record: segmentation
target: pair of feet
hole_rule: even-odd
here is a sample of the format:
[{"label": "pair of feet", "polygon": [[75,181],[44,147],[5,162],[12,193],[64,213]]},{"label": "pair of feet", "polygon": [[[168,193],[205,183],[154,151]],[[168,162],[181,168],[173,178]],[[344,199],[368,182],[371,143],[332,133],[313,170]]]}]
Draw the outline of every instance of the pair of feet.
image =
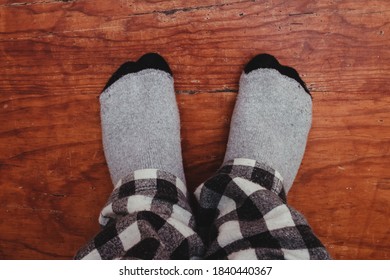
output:
[{"label": "pair of feet", "polygon": [[[180,120],[174,90],[172,73],[166,61],[159,54],[146,54],[136,62],[127,62],[116,71],[109,81],[100,97],[104,152],[114,186],[132,171],[143,169],[158,169],[171,173],[179,178],[185,183],[180,140]],[[304,83],[293,68],[283,66],[271,55],[262,54],[255,57],[247,64],[241,76],[238,95],[231,123],[229,138],[224,161],[242,158],[251,159],[261,162],[277,170],[284,180],[284,189],[287,194],[298,171],[304,152],[311,123],[312,100]]]}]

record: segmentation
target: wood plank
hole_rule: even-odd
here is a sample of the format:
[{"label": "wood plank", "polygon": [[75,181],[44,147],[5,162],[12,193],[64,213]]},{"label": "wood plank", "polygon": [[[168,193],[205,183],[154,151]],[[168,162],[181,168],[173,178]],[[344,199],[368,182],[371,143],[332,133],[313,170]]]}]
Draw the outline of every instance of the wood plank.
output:
[{"label": "wood plank", "polygon": [[[96,217],[111,189],[109,178],[102,153],[96,96],[86,98],[72,97],[78,102],[70,102],[64,106],[30,106],[25,114],[31,116],[30,121],[37,122],[37,126],[1,135],[2,144],[16,142],[15,148],[20,149],[18,154],[10,153],[6,162],[2,159],[0,185],[7,187],[2,190],[2,234],[7,233],[8,238],[3,239],[1,251],[18,256],[45,258],[70,257],[72,252],[97,230]],[[389,222],[390,201],[388,172],[390,138],[389,129],[390,118],[387,109],[390,99],[379,95],[375,98],[365,99],[351,95],[341,101],[335,92],[331,97],[315,99],[313,128],[310,135],[307,152],[290,197],[290,202],[303,212],[336,258],[388,258],[390,251],[387,239],[388,229],[385,225]],[[212,174],[222,162],[230,117],[235,98],[235,93],[206,93],[195,95],[177,95],[181,113],[184,161],[189,186],[193,188]],[[70,116],[74,125],[41,125],[38,117],[46,113],[52,116],[59,115],[58,120],[66,115]],[[51,228],[61,229],[68,233],[63,239],[63,244],[73,244],[73,250],[57,253],[58,235],[49,233]],[[41,103],[55,103],[57,99],[37,98]],[[40,246],[39,240],[43,236],[52,241]],[[9,224],[7,217],[12,214],[18,220]],[[17,142],[30,140],[34,140],[23,146]],[[83,115],[81,108],[92,108]],[[363,254],[359,251],[361,247],[369,252]],[[12,118],[12,114],[19,113],[10,111],[6,114]],[[24,245],[25,240],[36,242]],[[340,104],[335,111],[334,102]],[[2,146],[1,150],[12,151]],[[331,147],[333,152],[324,152]],[[20,228],[31,228],[26,232]],[[42,138],[49,142],[40,143]],[[371,135],[377,135],[374,142]],[[62,122],[70,122],[65,117]],[[20,245],[17,240],[24,240]],[[321,118],[326,113],[327,117]]]},{"label": "wood plank", "polygon": [[273,53],[284,63],[295,67],[307,82],[314,96],[314,120],[305,157],[289,198],[290,203],[304,214],[336,259],[389,259],[390,179],[388,169],[390,162],[390,97],[388,76],[390,72],[389,32],[390,4],[386,1],[372,0],[368,6],[364,1],[242,1],[98,1],[16,1],[0,0],[0,201],[0,259],[67,259],[98,230],[97,216],[112,188],[102,149],[98,99],[99,93],[112,72],[124,61],[137,58],[147,51],[159,51],[168,61],[173,69],[182,125],[182,147],[188,187],[192,190],[215,171],[223,161],[230,120],[238,88],[238,79],[243,66],[250,57],[260,52]]},{"label": "wood plank", "polygon": [[0,0],[0,6],[18,6],[41,5],[56,5],[67,6],[70,4],[77,2],[78,4],[87,5],[92,9],[105,10],[110,14],[114,12],[121,12],[124,8],[126,11],[130,10],[133,14],[163,11],[168,15],[178,12],[182,10],[188,11],[188,9],[206,9],[215,6],[230,5],[228,4],[235,3],[245,2],[248,0],[203,0],[200,4],[198,0],[175,0],[171,1],[157,0],[116,0],[115,2],[101,1],[75,0],[44,0],[40,1],[36,0],[26,0],[22,1],[18,0]]},{"label": "wood plank", "polygon": [[[137,15],[127,14],[132,11],[112,4],[115,13],[111,15],[104,10],[105,5],[97,5],[84,1],[68,3],[59,3],[55,5],[39,4],[29,6],[1,7],[0,12],[3,22],[1,28],[4,54],[19,67],[29,68],[33,63],[39,70],[50,74],[45,82],[50,83],[53,79],[60,79],[63,70],[69,78],[75,79],[82,73],[92,79],[101,75],[107,78],[124,60],[135,59],[147,51],[158,51],[164,55],[178,74],[177,84],[178,90],[206,91],[219,90],[237,90],[237,82],[242,65],[252,56],[260,52],[268,52],[277,55],[283,63],[293,65],[298,69],[314,92],[345,92],[362,92],[369,82],[371,91],[381,92],[384,85],[389,86],[387,76],[390,66],[388,44],[390,10],[386,10],[387,1],[374,1],[367,7],[357,6],[355,1],[344,1],[327,5],[302,1],[303,5],[275,4],[271,1],[260,3],[249,1],[206,9],[182,11],[169,15],[154,12]],[[0,75],[13,76],[14,67],[5,65],[1,70]],[[88,85],[101,87],[104,83],[102,79],[96,79]],[[30,51],[35,52],[39,61],[31,60]],[[23,18],[32,19],[27,22]]]}]

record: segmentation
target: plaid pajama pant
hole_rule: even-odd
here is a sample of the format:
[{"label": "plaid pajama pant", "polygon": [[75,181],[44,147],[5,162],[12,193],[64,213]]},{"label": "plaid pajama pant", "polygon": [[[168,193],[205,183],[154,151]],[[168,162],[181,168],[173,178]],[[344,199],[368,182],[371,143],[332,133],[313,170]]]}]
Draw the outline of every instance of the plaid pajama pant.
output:
[{"label": "plaid pajama pant", "polygon": [[195,192],[196,201],[194,206],[197,219],[195,219],[188,201],[188,194],[185,186],[176,176],[160,170],[152,169],[138,170],[118,182],[99,218],[102,230],[76,254],[75,259],[330,259],[327,251],[312,231],[304,217],[298,212],[286,204],[286,198],[280,174],[267,166],[250,159],[235,159],[224,164],[214,176],[199,186]]}]

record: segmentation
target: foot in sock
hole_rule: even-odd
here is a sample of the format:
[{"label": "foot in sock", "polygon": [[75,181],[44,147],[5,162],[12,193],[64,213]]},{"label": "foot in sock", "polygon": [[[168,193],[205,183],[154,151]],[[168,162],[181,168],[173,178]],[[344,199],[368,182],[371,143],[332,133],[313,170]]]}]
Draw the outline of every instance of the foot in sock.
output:
[{"label": "foot in sock", "polygon": [[136,62],[126,62],[113,74],[100,97],[102,130],[104,151],[113,184],[117,185],[118,181],[128,175],[133,171],[141,169],[159,169],[170,173],[178,177],[185,183],[180,142],[180,125],[178,109],[175,97],[172,73],[166,61],[160,55],[151,53],[143,56]]},{"label": "foot in sock", "polygon": [[224,161],[240,158],[254,159],[267,165],[279,172],[284,181],[284,187],[286,195],[292,185],[302,160],[306,145],[308,134],[311,126],[312,112],[312,101],[308,90],[296,71],[292,68],[281,65],[272,55],[263,54],[255,57],[247,64],[241,76],[238,95],[231,123],[229,138]]}]

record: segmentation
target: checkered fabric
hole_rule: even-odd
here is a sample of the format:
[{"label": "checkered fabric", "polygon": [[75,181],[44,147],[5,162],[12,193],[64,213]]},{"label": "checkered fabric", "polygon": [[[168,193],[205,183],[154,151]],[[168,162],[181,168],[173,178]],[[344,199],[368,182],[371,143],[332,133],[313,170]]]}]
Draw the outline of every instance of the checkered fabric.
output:
[{"label": "checkered fabric", "polygon": [[330,257],[327,251],[312,231],[304,217],[298,212],[286,204],[286,195],[283,187],[282,178],[278,172],[254,160],[248,159],[236,159],[226,163],[214,176],[198,187],[195,193],[198,203],[197,221],[200,233],[207,249],[204,258],[211,259],[329,259]]},{"label": "checkered fabric", "polygon": [[254,160],[246,159],[236,159],[226,163],[214,176],[199,186],[195,192],[197,211],[197,234],[195,230],[195,222],[187,198],[186,188],[182,182],[172,174],[154,169],[138,170],[119,182],[101,213],[99,220],[103,230],[76,254],[75,259],[197,259],[201,258],[212,259],[330,259],[329,254],[313,233],[303,216],[287,204],[281,177],[276,171]]},{"label": "checkered fabric", "polygon": [[194,231],[194,219],[186,197],[187,193],[186,188],[180,179],[169,173],[154,169],[145,169],[136,171],[119,182],[110,197],[108,202],[100,214],[99,221],[103,228],[99,233],[76,254],[75,259],[187,259],[201,257],[204,249],[202,241]]}]

